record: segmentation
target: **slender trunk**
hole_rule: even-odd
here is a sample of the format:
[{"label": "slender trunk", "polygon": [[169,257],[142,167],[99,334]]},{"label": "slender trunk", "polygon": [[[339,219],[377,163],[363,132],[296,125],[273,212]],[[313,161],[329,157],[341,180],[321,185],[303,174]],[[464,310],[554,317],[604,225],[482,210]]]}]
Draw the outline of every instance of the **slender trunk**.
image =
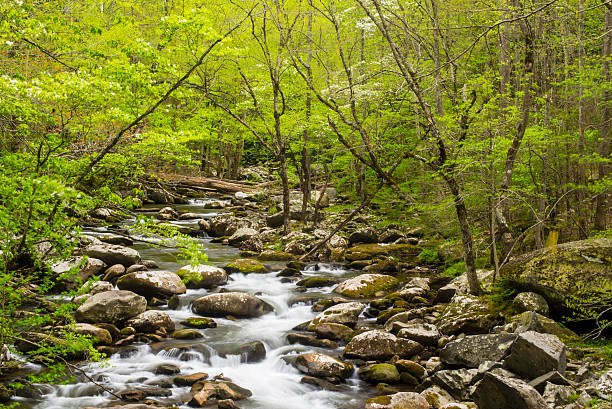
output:
[{"label": "slender trunk", "polygon": [[434,37],[433,35],[434,42],[433,47],[434,45],[435,73],[435,90],[436,112],[437,116],[443,116],[444,114],[442,98],[441,85],[441,80],[440,79],[441,75],[440,52],[440,47],[439,43],[440,39],[440,34],[438,14],[437,0],[431,0],[432,11],[432,15],[434,28]]},{"label": "slender trunk", "polygon": [[[612,94],[609,90],[603,93],[601,104],[602,108],[602,116],[600,132],[600,141],[598,151],[601,158],[609,158],[611,153],[610,148],[611,107]],[[605,15],[604,43],[602,51],[603,71],[602,78],[604,82],[609,84],[611,80],[610,69],[610,55],[612,52],[612,6],[608,3],[608,10]],[[609,194],[608,190],[600,193],[596,196],[594,229],[600,231],[605,230],[607,226],[608,198]],[[598,163],[598,180],[603,183],[610,171],[610,165],[602,162]]]},{"label": "slender trunk", "polygon": [[[579,233],[580,239],[585,239],[588,235],[588,209],[586,206],[586,169],[583,161],[585,150],[584,92],[583,84],[581,79],[579,87],[578,104],[578,123],[579,127],[578,150],[578,164],[577,168],[579,189],[578,187],[576,194],[578,203],[577,210]],[[578,12],[579,24],[578,63],[580,79],[584,71],[584,11],[584,0],[579,0],[579,14]]]},{"label": "slender trunk", "polygon": [[475,265],[475,255],[471,230],[469,222],[467,209],[458,183],[454,175],[444,177],[451,191],[453,198],[454,204],[460,227],[463,249],[463,253],[466,270],[466,274],[471,294],[476,295],[481,294],[482,290],[477,275]]},{"label": "slender trunk", "polygon": [[[311,159],[308,146],[309,140],[311,112],[312,100],[311,90],[307,87],[306,94],[306,128],[303,133],[301,166],[302,170],[302,187],[302,197],[301,220],[302,223],[306,223],[308,202],[311,200]],[[310,40],[312,37],[312,15],[310,15],[308,22],[308,45],[307,68],[307,75],[311,84],[313,80],[311,63],[312,65],[312,44]]]},{"label": "slender trunk", "polygon": [[523,63],[524,81],[521,109],[521,117],[517,126],[515,136],[507,152],[506,160],[499,190],[499,195],[496,207],[496,216],[501,235],[502,243],[502,249],[501,256],[502,264],[507,261],[514,245],[514,241],[509,219],[510,217],[509,190],[512,180],[512,176],[515,164],[522,140],[529,122],[531,106],[533,101],[532,94],[533,71],[535,62],[534,57],[534,36],[531,28],[526,21],[521,21],[521,28],[523,32],[525,47],[525,54]]}]

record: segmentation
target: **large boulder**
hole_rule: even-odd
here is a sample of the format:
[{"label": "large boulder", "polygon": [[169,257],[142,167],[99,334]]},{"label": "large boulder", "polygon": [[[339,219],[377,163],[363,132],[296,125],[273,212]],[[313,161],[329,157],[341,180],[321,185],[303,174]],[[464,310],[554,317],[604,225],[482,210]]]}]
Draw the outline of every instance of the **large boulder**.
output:
[{"label": "large boulder", "polygon": [[130,319],[126,322],[126,326],[133,327],[137,332],[146,333],[153,333],[159,330],[163,330],[167,333],[171,333],[175,328],[175,324],[169,315],[165,312],[153,310],[148,310]]},{"label": "large boulder", "polygon": [[440,370],[434,373],[432,377],[433,383],[434,385],[438,385],[451,394],[457,399],[462,400],[467,398],[469,393],[469,386],[477,375],[479,370],[472,368],[469,369],[465,368],[460,369]]},{"label": "large boulder", "polygon": [[513,307],[517,313],[521,313],[527,311],[532,311],[545,316],[549,315],[549,307],[544,297],[536,293],[530,292],[522,292],[516,296],[513,300]]},{"label": "large boulder", "polygon": [[512,346],[510,355],[505,359],[505,366],[511,371],[525,378],[532,379],[536,378],[549,372],[555,370],[564,375],[566,367],[566,347],[557,337],[549,334],[543,334],[533,331],[529,331],[519,334]]},{"label": "large boulder", "polygon": [[129,319],[145,311],[147,306],[147,302],[145,298],[130,291],[114,290],[96,294],[90,297],[76,310],[75,315],[76,322],[95,323],[101,323],[120,324]]},{"label": "large boulder", "polygon": [[344,281],[337,286],[333,291],[347,297],[356,298],[362,298],[373,297],[380,293],[388,292],[396,288],[399,283],[396,278],[388,275],[380,274],[363,274]]},{"label": "large boulder", "polygon": [[229,315],[237,317],[259,317],[273,310],[272,306],[256,297],[245,293],[235,292],[228,292],[208,295],[197,299],[193,301],[192,308],[195,313],[206,316],[221,317]]},{"label": "large boulder", "polygon": [[298,356],[295,363],[296,368],[307,375],[334,380],[343,380],[351,376],[354,370],[353,365],[328,355],[320,353],[306,353]]},{"label": "large boulder", "polygon": [[441,361],[445,364],[452,365],[458,365],[476,368],[486,361],[492,361],[494,362],[502,360],[510,351],[512,344],[516,338],[516,335],[510,334],[489,334],[485,335],[474,335],[468,336],[452,341],[445,345],[440,354]]},{"label": "large boulder", "polygon": [[544,296],[554,313],[565,313],[569,309],[579,308],[594,300],[609,299],[612,295],[612,249],[612,239],[601,238],[566,243],[538,250],[512,259],[500,269],[500,275],[512,286],[520,291],[532,291]]},{"label": "large boulder", "polygon": [[231,214],[220,214],[211,219],[209,223],[210,228],[208,233],[214,236],[219,237],[232,236],[237,231],[242,228],[250,228],[254,227],[254,223],[251,219],[237,217]]},{"label": "large boulder", "polygon": [[229,237],[228,241],[230,245],[234,246],[238,245],[243,242],[248,240],[253,237],[257,235],[257,230],[247,227],[243,227],[238,229]]},{"label": "large boulder", "polygon": [[208,289],[227,284],[228,276],[224,269],[218,267],[202,264],[193,266],[191,265],[184,266],[175,273],[183,280],[186,281],[187,288],[204,288]]},{"label": "large boulder", "polygon": [[108,345],[112,344],[113,339],[109,331],[103,328],[98,327],[90,324],[84,323],[76,323],[73,328],[75,332],[82,335],[86,335],[92,337],[95,345]]},{"label": "large boulder", "polygon": [[345,253],[345,257],[348,261],[365,260],[373,259],[379,256],[389,257],[393,257],[405,262],[412,263],[417,263],[418,259],[418,256],[422,250],[420,247],[409,244],[360,244],[347,249]]},{"label": "large boulder", "polygon": [[399,338],[392,334],[379,330],[371,330],[355,336],[351,340],[346,346],[344,352],[344,357],[349,358],[354,358],[366,360],[385,360],[389,359],[397,354],[400,358],[409,358],[422,351],[423,347],[418,343],[407,339]]},{"label": "large boulder", "polygon": [[578,335],[569,329],[560,325],[559,323],[549,318],[532,311],[525,311],[527,312],[510,317],[509,321],[512,325],[516,325],[515,332],[519,333],[529,331],[533,331],[555,335],[565,342],[570,341],[576,341],[580,339]]},{"label": "large boulder", "polygon": [[102,260],[105,263],[110,266],[117,264],[121,264],[127,267],[136,264],[140,263],[141,259],[140,254],[135,250],[131,248],[122,246],[103,243],[92,243],[86,247],[77,251],[77,255],[83,255]]},{"label": "large boulder", "polygon": [[105,264],[102,260],[96,258],[72,257],[65,260],[60,261],[52,265],[51,269],[58,284],[59,289],[75,289],[94,275],[99,275],[104,270]]},{"label": "large boulder", "polygon": [[448,335],[461,333],[472,334],[477,334],[488,333],[493,326],[497,324],[500,320],[499,314],[493,313],[486,301],[477,297],[468,295],[462,296],[458,295],[452,298],[450,303],[443,312],[437,324],[439,330],[443,333]]},{"label": "large boulder", "polygon": [[236,259],[223,267],[225,271],[229,274],[238,273],[248,274],[253,273],[258,274],[267,273],[267,268],[262,264],[258,261],[253,259]]},{"label": "large boulder", "polygon": [[541,395],[532,387],[523,381],[519,379],[496,375],[490,372],[485,374],[481,381],[477,384],[474,392],[472,396],[479,409],[549,409],[549,407]]},{"label": "large boulder", "polygon": [[186,286],[178,275],[169,271],[136,271],[122,276],[117,282],[117,287],[122,290],[132,291],[148,298],[156,297],[163,298],[168,298],[174,295],[183,294],[186,292]]},{"label": "large boulder", "polygon": [[352,233],[348,238],[349,244],[362,243],[378,243],[378,235],[376,231],[372,228],[363,228]]},{"label": "large boulder", "polygon": [[418,323],[406,324],[396,321],[398,323],[397,327],[402,329],[397,332],[398,337],[412,340],[426,346],[437,346],[441,335],[436,326],[432,324],[424,323]]},{"label": "large boulder", "polygon": [[328,323],[342,324],[347,326],[352,327],[356,324],[359,316],[365,307],[365,304],[354,302],[350,302],[348,303],[342,303],[331,307],[323,311],[312,320],[312,324],[313,328],[319,324]]},{"label": "large boulder", "polygon": [[392,395],[385,395],[371,398],[366,401],[365,409],[431,409],[430,405],[424,397],[414,392],[399,392]]}]

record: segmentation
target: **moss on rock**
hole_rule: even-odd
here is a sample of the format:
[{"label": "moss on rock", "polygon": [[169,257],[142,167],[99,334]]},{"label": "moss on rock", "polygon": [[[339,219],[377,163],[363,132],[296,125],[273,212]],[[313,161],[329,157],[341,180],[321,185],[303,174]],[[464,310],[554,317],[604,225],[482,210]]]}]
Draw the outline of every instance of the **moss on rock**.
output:
[{"label": "moss on rock", "polygon": [[381,293],[384,293],[393,290],[398,286],[399,282],[396,278],[388,275],[378,274],[364,274],[344,281],[337,286],[333,291],[347,297],[356,298],[365,298],[377,296]]},{"label": "moss on rock", "polygon": [[260,274],[268,272],[266,267],[257,260],[249,259],[237,259],[223,267],[228,274],[237,273],[249,274],[251,273]]}]

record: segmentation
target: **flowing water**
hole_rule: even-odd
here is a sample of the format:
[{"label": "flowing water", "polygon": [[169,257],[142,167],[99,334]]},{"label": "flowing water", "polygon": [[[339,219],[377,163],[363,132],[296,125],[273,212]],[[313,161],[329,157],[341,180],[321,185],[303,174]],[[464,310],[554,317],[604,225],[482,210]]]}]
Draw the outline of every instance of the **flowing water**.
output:
[{"label": "flowing water", "polygon": [[[316,315],[307,304],[293,304],[292,299],[297,296],[312,295],[330,296],[331,288],[309,290],[306,294],[298,292],[294,283],[283,283],[275,275],[283,266],[279,264],[272,266],[272,272],[265,274],[233,274],[224,289],[245,292],[258,296],[275,307],[273,312],[258,318],[237,320],[215,319],[219,327],[199,330],[205,338],[192,341],[169,340],[153,344],[134,344],[126,347],[101,364],[93,364],[86,367],[89,375],[115,392],[137,388],[149,388],[164,380],[171,380],[172,376],[155,375],[155,368],[161,364],[174,364],[181,368],[182,376],[203,371],[211,378],[220,375],[251,391],[254,395],[247,400],[237,402],[241,408],[276,409],[339,409],[362,408],[367,394],[363,393],[367,387],[354,376],[338,391],[326,391],[299,382],[303,375],[288,362],[300,353],[317,351],[339,356],[341,349],[332,351],[299,345],[288,345],[286,335],[295,326],[311,319]],[[113,403],[112,396],[84,379],[75,383],[53,387],[40,403],[34,405],[34,409],[79,408],[87,406],[106,406]],[[176,271],[182,264],[176,260],[176,250],[137,244],[133,247],[139,250],[143,259],[155,260],[163,270]],[[262,341],[266,348],[266,359],[256,363],[241,362],[241,357],[236,355],[220,356],[219,352],[250,341]],[[199,239],[206,250],[211,264],[222,265],[238,257],[238,250],[232,247],[211,243],[209,238]],[[190,309],[191,300],[218,290],[189,290],[180,297],[179,309],[174,310],[162,309],[169,313],[180,329],[179,321],[194,316]],[[324,265],[304,269],[303,276],[316,275],[342,277],[356,274],[337,267]],[[188,398],[189,388],[172,386],[170,397],[152,397],[163,404],[174,405]],[[187,205],[177,206],[178,210],[198,213],[203,218],[213,217],[217,212],[203,209],[204,200],[197,200]],[[187,351],[171,347],[186,344],[192,347]],[[194,221],[179,222],[190,226]],[[153,215],[154,209],[150,208],[148,213]]]}]

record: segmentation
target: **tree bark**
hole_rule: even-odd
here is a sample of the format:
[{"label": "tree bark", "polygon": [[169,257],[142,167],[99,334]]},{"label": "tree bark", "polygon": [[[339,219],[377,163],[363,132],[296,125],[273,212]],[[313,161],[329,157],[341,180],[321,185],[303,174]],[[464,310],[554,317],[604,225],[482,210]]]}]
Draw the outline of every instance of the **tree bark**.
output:
[{"label": "tree bark", "polygon": [[[600,141],[598,149],[599,156],[603,159],[609,159],[611,153],[610,149],[611,103],[611,92],[607,91],[603,93],[601,104],[602,108],[602,115],[600,131]],[[612,5],[608,2],[605,3],[608,10],[605,15],[605,24],[602,54],[603,66],[602,80],[609,84],[611,80],[610,69],[610,56],[612,52]],[[609,192],[605,191],[598,194],[596,197],[594,229],[600,231],[606,230],[607,224],[608,200]],[[602,182],[606,179],[610,171],[610,165],[606,163],[602,162],[598,164],[598,180]]]},{"label": "tree bark", "polygon": [[525,48],[525,54],[523,62],[524,83],[521,110],[521,117],[517,125],[515,136],[507,152],[505,164],[499,190],[499,195],[496,207],[496,217],[501,235],[502,247],[500,258],[502,266],[508,260],[514,244],[513,234],[510,226],[509,197],[509,190],[516,159],[530,118],[530,112],[533,100],[532,95],[533,72],[534,66],[534,35],[531,28],[526,20],[520,20],[520,25],[523,33]]}]

